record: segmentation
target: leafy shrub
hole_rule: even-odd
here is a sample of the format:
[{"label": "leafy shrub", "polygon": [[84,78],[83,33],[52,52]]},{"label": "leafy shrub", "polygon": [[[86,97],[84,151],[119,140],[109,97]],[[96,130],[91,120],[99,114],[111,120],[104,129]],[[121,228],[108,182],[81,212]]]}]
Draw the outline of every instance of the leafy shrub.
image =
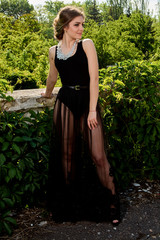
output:
[{"label": "leafy shrub", "polygon": [[3,194],[3,189],[4,188],[0,189],[0,233],[4,231],[5,231],[10,235],[12,233],[12,229],[11,224],[16,225],[16,220],[11,217],[10,214],[11,216],[11,211],[6,209],[11,208],[12,208],[14,204],[14,202],[9,198],[7,196],[4,192]]},{"label": "leafy shrub", "polygon": [[5,76],[8,81],[9,83],[10,81],[10,85],[14,87],[14,90],[23,89],[27,89],[38,88],[38,85],[36,80],[32,74],[30,72],[26,71],[20,71],[15,69],[15,70],[11,72],[7,72]]},{"label": "leafy shrub", "polygon": [[0,14],[1,23],[0,26],[0,52],[1,56],[0,65],[0,79],[8,80],[8,85],[14,86],[14,89],[24,89],[41,87],[46,80],[49,68],[48,53],[50,46],[54,45],[53,40],[44,39],[46,38],[39,31],[41,26],[39,22],[35,19],[34,15],[24,15],[15,21],[12,17],[5,16],[7,15]]},{"label": "leafy shrub", "polygon": [[0,95],[2,92],[6,92],[8,90],[12,90],[12,88],[8,83],[8,81],[4,79],[0,79]]},{"label": "leafy shrub", "polygon": [[133,12],[130,17],[123,15],[117,20],[113,21],[103,22],[103,24],[99,24],[92,20],[89,20],[85,25],[83,36],[85,38],[91,38],[95,45],[97,51],[99,62],[100,68],[115,64],[117,62],[126,60],[131,59],[135,59],[139,60],[148,59],[153,55],[155,46],[154,43],[155,39],[159,47],[159,38],[154,36],[157,34],[158,36],[158,28],[156,28],[157,24],[153,25],[153,21],[150,16],[143,14],[139,12]]},{"label": "leafy shrub", "polygon": [[0,207],[1,211],[0,218],[0,232],[6,231],[11,235],[11,227],[9,223],[15,224],[14,219],[9,217],[10,211],[12,207],[30,205],[39,202],[45,196],[45,187],[47,179],[48,158],[49,150],[49,139],[51,130],[48,126],[48,123],[52,120],[51,113],[46,108],[45,112],[36,113],[30,110],[30,117],[25,117],[23,113],[14,113],[0,112],[0,150],[1,148],[0,157],[0,181],[1,185],[0,196]]},{"label": "leafy shrub", "polygon": [[100,81],[101,101],[104,111],[104,119],[105,129],[109,143],[109,157],[115,170],[116,177],[122,186],[126,186],[131,179],[139,177],[141,178],[146,177],[152,179],[160,178],[160,168],[159,161],[160,155],[159,151],[160,147],[160,96],[159,92],[160,86],[160,68],[158,63],[150,63],[146,61],[125,61],[107,69],[100,69]]}]

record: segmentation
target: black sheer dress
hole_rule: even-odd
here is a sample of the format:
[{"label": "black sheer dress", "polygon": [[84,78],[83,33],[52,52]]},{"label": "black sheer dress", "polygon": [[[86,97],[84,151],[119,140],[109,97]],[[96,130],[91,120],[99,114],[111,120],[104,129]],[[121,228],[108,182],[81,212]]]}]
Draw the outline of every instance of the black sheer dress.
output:
[{"label": "black sheer dress", "polygon": [[[73,214],[70,209],[74,206],[77,199],[82,202],[85,201],[85,198],[80,198],[79,191],[86,186],[90,180],[82,185],[82,176],[85,169],[89,177],[87,170],[84,167],[84,161],[88,161],[83,153],[87,147],[92,164],[96,170],[99,181],[100,179],[101,186],[105,189],[109,189],[114,195],[115,191],[114,180],[108,160],[107,160],[104,148],[104,140],[103,129],[99,108],[97,103],[97,113],[98,127],[93,130],[90,130],[87,124],[87,119],[89,111],[89,88],[90,78],[88,70],[88,64],[87,57],[83,49],[83,41],[79,41],[75,54],[66,60],[59,60],[56,53],[55,58],[55,65],[60,75],[62,83],[62,87],[59,91],[54,107],[53,122],[53,133],[51,145],[51,151],[49,165],[48,200],[48,208],[53,214],[53,219],[60,218],[64,221],[66,212],[67,210],[70,216]],[[67,86],[85,86],[85,88],[79,88],[73,89]],[[82,148],[82,142],[85,143],[86,148]],[[84,195],[88,194],[88,189],[85,193],[83,192]]]}]

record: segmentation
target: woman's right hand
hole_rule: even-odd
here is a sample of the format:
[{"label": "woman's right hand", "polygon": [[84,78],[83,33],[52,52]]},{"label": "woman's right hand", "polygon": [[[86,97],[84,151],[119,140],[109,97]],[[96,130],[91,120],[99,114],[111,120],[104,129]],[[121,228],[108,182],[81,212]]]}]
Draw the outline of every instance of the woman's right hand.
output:
[{"label": "woman's right hand", "polygon": [[87,120],[89,129],[91,130],[96,128],[98,126],[97,115],[96,111],[91,112],[93,111],[89,112]]}]

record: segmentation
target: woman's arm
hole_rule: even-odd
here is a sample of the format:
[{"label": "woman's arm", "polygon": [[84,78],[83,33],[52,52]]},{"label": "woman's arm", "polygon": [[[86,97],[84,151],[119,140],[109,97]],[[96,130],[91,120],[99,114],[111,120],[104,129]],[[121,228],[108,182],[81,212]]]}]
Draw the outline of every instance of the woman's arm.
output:
[{"label": "woman's arm", "polygon": [[88,39],[84,40],[83,41],[83,47],[88,59],[88,64],[90,79],[90,97],[89,110],[88,121],[88,125],[90,129],[94,129],[98,125],[96,113],[96,109],[99,93],[99,81],[98,64],[98,60],[96,50],[92,40]]},{"label": "woman's arm", "polygon": [[49,49],[49,57],[50,67],[49,72],[46,83],[46,89],[45,93],[40,94],[44,97],[49,98],[52,96],[52,92],[55,85],[57,81],[58,72],[56,67],[55,66],[55,61],[54,63],[55,56],[55,52],[56,46],[54,46]]}]

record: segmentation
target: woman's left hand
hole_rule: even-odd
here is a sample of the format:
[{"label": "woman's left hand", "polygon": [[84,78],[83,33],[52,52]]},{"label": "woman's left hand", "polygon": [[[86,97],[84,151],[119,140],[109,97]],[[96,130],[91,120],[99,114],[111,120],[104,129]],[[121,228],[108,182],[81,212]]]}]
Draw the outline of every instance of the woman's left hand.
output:
[{"label": "woman's left hand", "polygon": [[97,112],[95,111],[93,112],[89,112],[87,121],[88,123],[88,127],[91,129],[89,130],[95,129],[98,125],[97,116]]},{"label": "woman's left hand", "polygon": [[41,96],[45,98],[52,98],[53,96],[53,94],[50,95],[52,96],[50,96],[45,93],[41,93]]}]

